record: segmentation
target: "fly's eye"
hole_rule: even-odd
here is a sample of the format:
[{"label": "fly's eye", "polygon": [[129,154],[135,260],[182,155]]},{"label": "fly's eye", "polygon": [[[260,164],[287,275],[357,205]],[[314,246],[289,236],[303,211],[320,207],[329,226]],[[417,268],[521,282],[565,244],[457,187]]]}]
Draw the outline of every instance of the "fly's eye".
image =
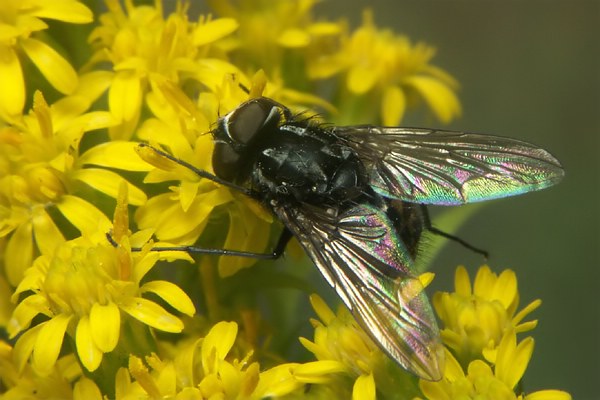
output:
[{"label": "fly's eye", "polygon": [[241,157],[230,145],[223,143],[216,143],[214,148],[212,160],[213,166],[213,171],[220,177],[227,180],[233,180],[239,171],[239,162]]},{"label": "fly's eye", "polygon": [[247,102],[231,113],[227,120],[227,132],[229,137],[234,143],[246,145],[253,141],[260,132],[271,127],[276,127],[285,116],[285,108],[272,100],[265,98],[258,98]]},{"label": "fly's eye", "polygon": [[248,102],[236,110],[229,120],[228,128],[230,137],[236,142],[243,144],[246,144],[253,140],[256,135],[264,125],[269,115],[270,109],[266,109],[257,102]]}]

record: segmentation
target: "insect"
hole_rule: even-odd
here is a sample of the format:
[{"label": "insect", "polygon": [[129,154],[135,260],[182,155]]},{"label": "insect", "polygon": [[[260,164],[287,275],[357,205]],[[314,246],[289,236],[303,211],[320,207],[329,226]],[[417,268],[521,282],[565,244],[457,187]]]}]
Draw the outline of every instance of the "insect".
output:
[{"label": "insect", "polygon": [[201,176],[240,191],[260,202],[277,216],[284,228],[273,253],[261,254],[219,249],[201,249],[190,247],[154,249],[191,251],[262,258],[279,258],[292,235],[296,238],[317,267],[361,325],[382,350],[405,369],[426,380],[440,380],[443,367],[443,350],[436,321],[423,286],[411,267],[422,232],[431,228],[425,205],[457,205],[515,195],[545,188],[558,182],[564,173],[560,163],[547,152],[530,144],[509,138],[431,129],[368,126],[328,126],[301,115],[295,115],[284,105],[265,97],[257,97],[245,102],[219,120],[214,131],[213,175],[155,148],[156,152],[192,170]]}]

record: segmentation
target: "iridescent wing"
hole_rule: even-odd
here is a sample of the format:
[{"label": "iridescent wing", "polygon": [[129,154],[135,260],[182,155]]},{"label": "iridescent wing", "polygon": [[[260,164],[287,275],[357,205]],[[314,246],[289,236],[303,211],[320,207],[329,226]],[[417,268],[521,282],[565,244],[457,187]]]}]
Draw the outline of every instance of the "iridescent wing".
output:
[{"label": "iridescent wing", "polygon": [[528,143],[508,138],[487,135],[428,129],[364,126],[332,127],[332,132],[343,140],[359,154],[370,174],[370,184],[381,196],[425,204],[455,205],[504,197],[546,188],[560,181],[564,172],[559,162],[546,151]]},{"label": "iridescent wing", "polygon": [[361,204],[339,214],[337,209],[323,209],[304,205],[297,207],[273,207],[274,211],[299,241],[307,253],[362,326],[387,354],[406,369],[424,379],[440,380],[443,366],[443,352],[436,321],[422,284],[412,273],[409,267],[411,263],[408,252],[397,236],[385,212],[370,205]]}]

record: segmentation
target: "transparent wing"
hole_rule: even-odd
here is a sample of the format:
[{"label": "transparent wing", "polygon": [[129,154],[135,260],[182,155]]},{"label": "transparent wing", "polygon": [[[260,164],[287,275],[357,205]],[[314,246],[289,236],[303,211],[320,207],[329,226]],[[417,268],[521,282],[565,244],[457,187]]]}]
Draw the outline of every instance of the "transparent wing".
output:
[{"label": "transparent wing", "polygon": [[415,128],[377,127],[369,126],[333,127],[333,133],[346,141],[349,146],[353,147],[366,164],[370,175],[370,184],[382,196],[426,204],[455,205],[492,199],[515,195],[548,187],[560,181],[564,172],[559,162],[546,151],[528,143],[508,138],[477,134]]},{"label": "transparent wing", "polygon": [[358,205],[339,215],[332,209],[326,211],[308,206],[298,208],[274,207],[274,211],[301,243],[307,253],[362,326],[386,353],[406,369],[424,379],[440,380],[443,366],[443,350],[436,321],[422,284],[408,269],[411,263],[407,251],[391,228],[391,222],[383,211],[369,205]]}]

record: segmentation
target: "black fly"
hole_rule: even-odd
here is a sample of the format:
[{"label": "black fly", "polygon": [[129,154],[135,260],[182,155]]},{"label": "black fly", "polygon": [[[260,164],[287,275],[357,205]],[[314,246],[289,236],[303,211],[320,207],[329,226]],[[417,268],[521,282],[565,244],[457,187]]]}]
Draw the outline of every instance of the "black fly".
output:
[{"label": "black fly", "polygon": [[430,228],[425,204],[456,205],[514,195],[541,189],[557,183],[564,174],[559,162],[547,152],[527,143],[502,137],[429,129],[367,126],[330,127],[321,125],[313,120],[294,116],[288,108],[270,98],[260,97],[249,100],[219,120],[214,131],[213,175],[157,149],[152,150],[190,169],[201,176],[242,192],[260,202],[274,213],[285,227],[273,253],[263,254],[217,249],[205,249],[188,246],[152,249],[156,251],[172,250],[273,259],[279,257],[293,234],[325,278],[380,348],[404,368],[426,380],[441,380],[443,364],[443,350],[436,321],[423,287],[412,267],[421,232]]}]

